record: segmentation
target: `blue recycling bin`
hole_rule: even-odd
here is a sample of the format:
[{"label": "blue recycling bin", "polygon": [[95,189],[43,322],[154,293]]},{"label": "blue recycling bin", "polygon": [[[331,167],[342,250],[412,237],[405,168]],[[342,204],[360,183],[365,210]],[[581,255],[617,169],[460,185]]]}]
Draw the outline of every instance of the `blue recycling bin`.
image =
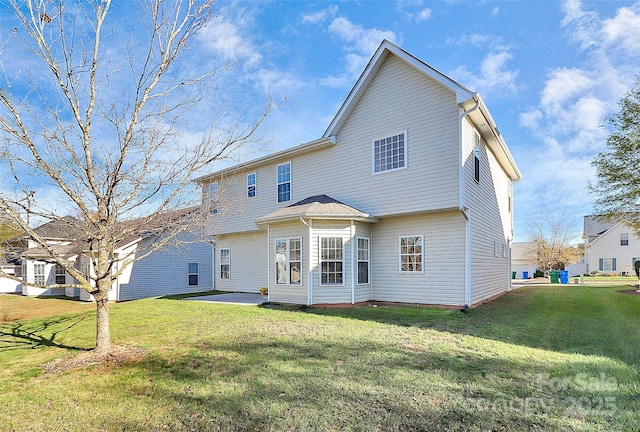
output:
[{"label": "blue recycling bin", "polygon": [[523,279],[528,279],[528,271],[523,271]]},{"label": "blue recycling bin", "polygon": [[559,272],[560,279],[560,283],[563,284],[568,284],[569,278],[569,272],[565,270],[563,270]]}]

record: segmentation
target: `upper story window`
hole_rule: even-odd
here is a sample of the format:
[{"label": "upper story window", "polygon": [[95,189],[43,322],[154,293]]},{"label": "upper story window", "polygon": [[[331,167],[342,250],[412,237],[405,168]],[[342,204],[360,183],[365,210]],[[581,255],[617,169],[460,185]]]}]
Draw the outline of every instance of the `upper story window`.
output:
[{"label": "upper story window", "polygon": [[255,197],[256,195],[256,173],[252,173],[247,176],[247,197]]},{"label": "upper story window", "polygon": [[210,207],[210,211],[213,215],[218,213],[218,183],[214,182],[209,184],[209,188],[208,199]]},{"label": "upper story window", "polygon": [[373,141],[372,147],[373,157],[373,174],[394,170],[406,168],[406,132],[403,133]]},{"label": "upper story window", "polygon": [[292,163],[288,162],[277,166],[277,188],[278,202],[285,202],[291,200],[291,164]]},{"label": "upper story window", "polygon": [[629,244],[629,234],[627,233],[621,233],[620,236],[620,246],[628,246]]}]

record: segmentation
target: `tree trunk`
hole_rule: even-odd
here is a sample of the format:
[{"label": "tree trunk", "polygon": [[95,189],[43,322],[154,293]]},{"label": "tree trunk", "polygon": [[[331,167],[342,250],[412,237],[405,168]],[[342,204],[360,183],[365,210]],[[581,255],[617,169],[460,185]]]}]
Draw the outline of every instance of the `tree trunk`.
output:
[{"label": "tree trunk", "polygon": [[95,351],[109,351],[111,348],[111,340],[109,318],[109,308],[108,289],[105,287],[99,287],[98,292],[95,296],[96,302],[96,344]]}]

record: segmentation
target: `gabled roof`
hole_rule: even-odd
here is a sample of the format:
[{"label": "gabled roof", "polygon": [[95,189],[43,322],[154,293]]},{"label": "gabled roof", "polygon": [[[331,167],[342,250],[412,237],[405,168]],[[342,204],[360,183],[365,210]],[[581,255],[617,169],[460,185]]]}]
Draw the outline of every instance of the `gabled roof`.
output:
[{"label": "gabled roof", "polygon": [[614,232],[617,227],[621,225],[625,225],[629,226],[628,222],[624,220],[623,220],[619,222],[611,225],[609,228],[602,232],[595,238],[588,243],[591,244],[598,242],[601,239],[606,237],[612,232]]},{"label": "gabled roof", "polygon": [[331,122],[322,137],[327,137],[336,135],[340,128],[360,99],[389,54],[394,54],[403,60],[455,92],[458,104],[470,99],[474,96],[474,92],[463,86],[453,80],[391,42],[385,39],[381,43]]},{"label": "gabled roof", "polygon": [[357,220],[376,223],[377,219],[368,214],[348,205],[334,199],[326,195],[319,195],[310,197],[283,208],[277,210],[259,218],[255,223],[259,226],[268,223],[280,221],[291,220],[303,218],[309,219]]},{"label": "gabled roof", "polygon": [[599,216],[595,215],[588,215],[583,217],[584,223],[583,235],[586,237],[591,236],[598,236],[602,234],[617,224],[603,220]]},{"label": "gabled roof", "polygon": [[474,124],[484,140],[495,155],[498,161],[506,171],[512,181],[520,181],[522,176],[505,142],[498,129],[496,124],[480,94],[469,89],[450,78],[399,47],[388,40],[383,40],[326,130],[322,137],[327,138],[336,135],[355,107],[380,68],[391,53],[454,92],[456,96],[456,101],[462,110],[468,111],[468,117]]},{"label": "gabled roof", "polygon": [[[69,240],[78,238],[79,233],[78,224],[81,222],[72,216],[66,216],[61,218],[52,220],[41,225],[33,229],[39,236],[46,240]],[[22,234],[9,240],[12,241],[28,238],[28,234]]]}]

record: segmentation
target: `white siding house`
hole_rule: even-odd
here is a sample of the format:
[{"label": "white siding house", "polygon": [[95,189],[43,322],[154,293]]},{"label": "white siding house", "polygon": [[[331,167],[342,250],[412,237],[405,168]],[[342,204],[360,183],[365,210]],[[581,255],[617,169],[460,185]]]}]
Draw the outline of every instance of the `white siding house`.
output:
[{"label": "white siding house", "polygon": [[587,273],[597,272],[601,274],[630,275],[635,275],[634,265],[636,260],[640,259],[640,240],[634,233],[633,229],[624,221],[616,223],[609,223],[599,220],[594,216],[584,216],[584,223],[585,255],[586,269]]},{"label": "white siding house", "polygon": [[[179,245],[168,245],[153,251],[151,247],[156,240],[156,236],[133,237],[115,249],[115,255],[134,259],[137,253],[145,253],[145,257],[127,265],[122,273],[114,280],[109,292],[109,300],[120,301],[174,294],[190,293],[211,290],[213,283],[213,248],[209,242],[201,241],[188,233],[181,236]],[[25,282],[20,287],[22,294],[26,296],[40,296],[63,295],[70,297],[78,297],[82,300],[93,301],[93,296],[86,291],[75,287],[55,287],[55,285],[72,285],[78,282],[65,272],[63,268],[53,262],[48,253],[31,240],[27,240],[20,255],[22,262],[22,277]],[[35,229],[59,255],[68,260],[71,266],[87,274],[92,274],[93,268],[89,258],[73,234],[73,218],[63,218],[43,225]],[[123,262],[119,261],[114,265],[113,274],[117,273]]]},{"label": "white siding house", "polygon": [[215,288],[224,290],[256,292],[263,286],[268,288],[270,301],[310,304],[380,301],[467,306],[483,302],[510,289],[510,246],[513,236],[513,183],[521,180],[521,174],[480,95],[465,88],[387,40],[383,41],[324,133],[317,140],[196,179],[203,187],[203,201],[209,200],[213,184],[218,206],[209,219],[208,234],[215,237]]}]

